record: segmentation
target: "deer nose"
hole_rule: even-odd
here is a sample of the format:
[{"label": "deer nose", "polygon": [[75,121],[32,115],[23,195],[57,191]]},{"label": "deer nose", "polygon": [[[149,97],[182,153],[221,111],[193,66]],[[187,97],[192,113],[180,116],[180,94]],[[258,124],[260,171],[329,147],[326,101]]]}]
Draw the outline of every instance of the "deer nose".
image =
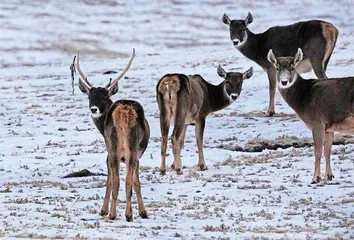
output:
[{"label": "deer nose", "polygon": [[281,83],[283,86],[287,85],[287,81],[281,81]]},{"label": "deer nose", "polygon": [[232,100],[236,100],[238,96],[238,94],[232,93],[230,96]]},{"label": "deer nose", "polygon": [[241,42],[237,39],[233,39],[233,44],[236,46]]},{"label": "deer nose", "polygon": [[97,113],[98,109],[96,106],[94,106],[90,108],[92,114],[93,112],[93,114],[96,113]]}]

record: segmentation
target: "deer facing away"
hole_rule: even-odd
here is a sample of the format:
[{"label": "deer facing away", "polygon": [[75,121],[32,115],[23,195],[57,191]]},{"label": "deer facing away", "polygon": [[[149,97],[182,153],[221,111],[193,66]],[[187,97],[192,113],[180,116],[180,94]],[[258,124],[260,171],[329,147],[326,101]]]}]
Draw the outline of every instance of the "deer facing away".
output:
[{"label": "deer facing away", "polygon": [[254,19],[250,12],[245,20],[231,20],[225,13],[221,20],[229,26],[230,34],[230,38],[236,48],[246,57],[254,61],[267,72],[269,83],[269,104],[267,112],[267,116],[271,116],[275,113],[274,102],[276,81],[275,76],[275,70],[272,64],[267,60],[268,49],[272,49],[277,56],[294,56],[298,48],[303,49],[303,58],[296,68],[298,73],[309,72],[312,68],[318,79],[327,78],[325,72],[336,43],[338,35],[338,30],[329,22],[317,20],[303,21],[292,24],[293,25],[271,27],[265,32],[256,34],[249,30],[248,26],[253,20]]},{"label": "deer facing away", "polygon": [[195,132],[199,157],[198,166],[199,170],[205,170],[206,166],[203,153],[203,137],[206,117],[211,113],[222,109],[228,106],[237,99],[241,91],[243,80],[248,79],[252,76],[253,72],[252,68],[243,73],[233,72],[227,72],[219,65],[217,72],[220,77],[224,78],[223,82],[216,86],[209,83],[199,75],[167,74],[160,79],[156,87],[158,105],[160,112],[160,125],[162,137],[161,148],[161,154],[162,160],[160,168],[161,175],[166,173],[166,153],[169,129],[171,124],[175,125],[171,137],[174,160],[172,167],[176,169],[177,174],[182,174],[182,166],[180,153],[183,147],[187,126],[191,124],[195,125]]},{"label": "deer facing away", "polygon": [[[149,125],[144,115],[144,111],[142,107],[138,102],[130,100],[119,100],[113,103],[110,97],[118,92],[118,82],[129,69],[135,54],[135,50],[133,50],[133,54],[128,64],[119,77],[112,81],[105,87],[93,87],[88,81],[80,68],[79,61],[79,55],[77,58],[76,67],[81,77],[79,80],[79,89],[88,96],[91,115],[94,123],[104,138],[106,147],[108,153],[107,160],[107,166],[108,172],[104,202],[101,209],[100,215],[105,216],[107,213],[109,219],[116,219],[116,208],[120,182],[119,176],[120,162],[126,163],[126,177],[125,181],[126,195],[126,209],[125,216],[127,221],[132,221],[132,187],[137,195],[139,214],[142,218],[147,218],[147,214],[143,202],[139,177],[139,159],[142,155],[147,147],[150,133]],[[112,199],[109,213],[108,213],[109,201],[112,195]]]},{"label": "deer facing away", "polygon": [[354,77],[324,79],[320,81],[316,79],[303,79],[296,70],[296,66],[302,61],[303,57],[302,51],[299,47],[295,57],[276,57],[271,49],[268,54],[268,59],[274,66],[276,70],[276,76],[278,89],[284,99],[287,103],[305,123],[312,132],[314,142],[315,158],[315,168],[312,183],[321,181],[320,164],[323,148],[326,162],[326,180],[331,180],[334,178],[331,167],[330,162],[331,149],[334,137],[334,132],[354,131]]}]

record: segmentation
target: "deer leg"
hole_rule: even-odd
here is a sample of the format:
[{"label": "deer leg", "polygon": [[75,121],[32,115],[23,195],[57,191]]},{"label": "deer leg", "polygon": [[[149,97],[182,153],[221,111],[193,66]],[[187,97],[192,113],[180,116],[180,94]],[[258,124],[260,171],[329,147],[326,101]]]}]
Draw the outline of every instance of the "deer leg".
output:
[{"label": "deer leg", "polygon": [[167,117],[169,116],[164,116],[164,115],[161,111],[160,120],[160,125],[162,138],[161,145],[161,160],[160,173],[161,175],[165,175],[166,173],[166,153],[168,140],[168,136],[170,124],[169,120],[167,120]]},{"label": "deer leg", "polygon": [[112,174],[111,170],[109,166],[109,156],[107,155],[106,163],[107,167],[107,171],[108,173],[106,183],[106,189],[105,193],[104,202],[101,208],[100,215],[103,216],[107,215],[108,213],[109,202],[112,190]]},{"label": "deer leg", "polygon": [[326,61],[324,60],[325,56],[325,52],[318,49],[316,49],[316,52],[310,52],[309,56],[311,57],[309,59],[315,74],[318,79],[322,79],[327,78],[325,71],[325,63]]},{"label": "deer leg", "polygon": [[195,133],[197,142],[198,154],[198,168],[202,171],[206,170],[207,168],[204,160],[203,149],[203,137],[205,125],[205,120],[204,118],[197,120],[195,127]]},{"label": "deer leg", "polygon": [[315,159],[315,166],[314,175],[311,183],[316,183],[320,182],[321,178],[320,167],[322,152],[323,151],[324,139],[325,132],[324,129],[320,128],[317,128],[312,130],[313,137],[314,141]]},{"label": "deer leg", "polygon": [[275,105],[274,107],[275,101],[276,83],[276,78],[274,66],[273,68],[267,69],[267,74],[269,82],[269,104],[268,109],[266,115],[270,117],[274,115],[275,111]]},{"label": "deer leg", "polygon": [[120,162],[120,158],[118,158],[115,156],[110,156],[114,154],[111,154],[110,153],[108,163],[109,161],[109,166],[111,174],[111,178],[112,178],[111,182],[112,182],[111,186],[112,190],[112,199],[109,213],[108,218],[112,220],[114,220],[115,219],[117,214],[116,212],[116,208],[118,195],[120,183],[119,174]]},{"label": "deer leg", "polygon": [[182,168],[181,158],[180,154],[181,152],[180,143],[182,135],[184,128],[184,120],[182,125],[181,122],[177,123],[177,120],[171,137],[172,142],[172,146],[174,157],[175,168],[178,175],[180,175],[183,173]]},{"label": "deer leg", "polygon": [[144,219],[148,218],[147,213],[145,209],[141,192],[141,186],[139,178],[139,161],[137,161],[137,162],[134,173],[133,180],[134,191],[135,191],[137,198],[139,211],[139,215]]},{"label": "deer leg", "polygon": [[126,191],[126,211],[125,213],[126,221],[130,222],[133,221],[132,210],[132,194],[133,188],[132,190],[133,184],[133,177],[136,166],[136,161],[137,163],[138,159],[136,159],[136,154],[133,152],[130,153],[129,162],[128,161],[126,165],[127,166],[126,173],[125,189]]},{"label": "deer leg", "polygon": [[[184,146],[185,138],[186,130],[188,126],[189,125],[185,125],[185,127],[182,133],[182,135],[180,139],[180,149],[182,150]],[[175,162],[173,162],[171,166],[172,169],[175,169]]]},{"label": "deer leg", "polygon": [[332,145],[334,137],[334,132],[326,132],[325,135],[324,151],[326,163],[326,180],[330,181],[334,178],[331,167],[330,162],[330,158]]}]

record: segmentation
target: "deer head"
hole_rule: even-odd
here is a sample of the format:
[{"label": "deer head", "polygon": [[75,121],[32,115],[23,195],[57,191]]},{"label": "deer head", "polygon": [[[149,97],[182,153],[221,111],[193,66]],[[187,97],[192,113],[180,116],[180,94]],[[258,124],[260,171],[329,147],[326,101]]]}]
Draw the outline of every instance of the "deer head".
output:
[{"label": "deer head", "polygon": [[220,77],[224,78],[224,83],[223,81],[224,87],[224,92],[225,96],[229,98],[230,102],[232,102],[236,100],[240,94],[242,88],[242,84],[245,79],[249,79],[253,74],[253,69],[252,67],[248,70],[243,73],[233,72],[226,72],[219,64],[217,71],[217,72]]},{"label": "deer head", "polygon": [[225,24],[229,25],[230,33],[230,38],[233,43],[235,47],[241,47],[247,40],[247,26],[253,21],[253,17],[251,13],[248,13],[248,15],[245,20],[230,20],[230,18],[225,13],[223,16],[222,20]]},{"label": "deer head", "polygon": [[109,98],[118,92],[118,82],[126,73],[128,71],[135,56],[135,49],[133,49],[132,55],[127,65],[118,77],[112,81],[111,78],[109,82],[105,87],[93,87],[91,83],[89,82],[80,68],[79,59],[79,53],[77,59],[75,66],[80,74],[79,81],[79,89],[88,96],[89,100],[89,107],[93,119],[96,119],[100,117],[108,110],[112,103],[112,100]]},{"label": "deer head", "polygon": [[276,77],[278,88],[283,89],[289,88],[290,87],[296,82],[298,74],[296,71],[296,67],[298,64],[303,58],[303,53],[302,51],[299,47],[298,50],[295,56],[296,57],[280,57],[276,58],[272,50],[273,49],[270,49],[267,56],[268,60],[268,61],[272,63],[276,70]]}]

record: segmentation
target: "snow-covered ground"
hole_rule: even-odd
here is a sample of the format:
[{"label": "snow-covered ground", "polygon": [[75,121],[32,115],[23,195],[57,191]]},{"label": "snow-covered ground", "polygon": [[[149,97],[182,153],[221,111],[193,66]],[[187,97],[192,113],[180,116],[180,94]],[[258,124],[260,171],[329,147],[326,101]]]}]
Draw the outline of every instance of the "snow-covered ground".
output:
[{"label": "snow-covered ground", "polygon": [[[229,0],[181,1],[127,1],[123,4],[108,0],[92,1],[87,0],[9,1],[0,2],[0,238],[113,239],[207,239],[328,239],[354,239],[354,144],[334,145],[332,153],[332,165],[336,184],[310,185],[314,167],[313,148],[290,148],[251,153],[226,150],[238,145],[242,147],[254,139],[279,140],[296,137],[301,139],[311,137],[310,132],[277,93],[276,100],[276,116],[272,118],[265,117],[268,101],[268,81],[262,69],[235,50],[229,39],[228,27],[221,22],[224,11],[232,18],[245,18],[249,10],[255,18],[249,29],[255,32],[261,32],[274,25],[283,25],[306,19],[322,19],[332,22],[341,32],[327,71],[329,77],[354,75],[354,14],[354,6],[351,0],[323,1],[233,1]],[[127,223],[124,216],[125,202],[124,183],[119,193],[118,219],[113,221],[101,217],[97,214],[103,201],[105,176],[62,179],[64,175],[86,168],[93,172],[106,173],[105,161],[106,155],[103,139],[94,126],[89,114],[87,97],[75,86],[75,95],[72,94],[69,66],[77,50],[81,51],[81,68],[95,86],[106,84],[111,76],[101,74],[107,70],[121,70],[125,65],[134,46],[137,54],[127,78],[120,81],[120,91],[113,99],[134,99],[143,104],[151,129],[151,138],[147,149],[141,160],[141,175],[142,191],[149,217],[145,220],[139,217],[134,195],[134,222]],[[240,98],[229,107],[210,116],[207,120],[204,152],[208,170],[203,172],[196,170],[197,157],[193,126],[188,129],[182,160],[185,167],[183,176],[178,176],[171,170],[161,177],[157,169],[160,164],[160,132],[155,90],[156,82],[166,73],[179,72],[189,74],[198,73],[214,84],[221,82],[215,71],[219,63],[227,70],[243,72],[253,65],[255,71],[253,77],[245,82]],[[172,164],[172,152],[169,144],[168,164]],[[121,178],[124,182],[125,171],[121,170]],[[305,77],[315,77],[312,72]],[[321,167],[324,174],[324,161]]]}]

